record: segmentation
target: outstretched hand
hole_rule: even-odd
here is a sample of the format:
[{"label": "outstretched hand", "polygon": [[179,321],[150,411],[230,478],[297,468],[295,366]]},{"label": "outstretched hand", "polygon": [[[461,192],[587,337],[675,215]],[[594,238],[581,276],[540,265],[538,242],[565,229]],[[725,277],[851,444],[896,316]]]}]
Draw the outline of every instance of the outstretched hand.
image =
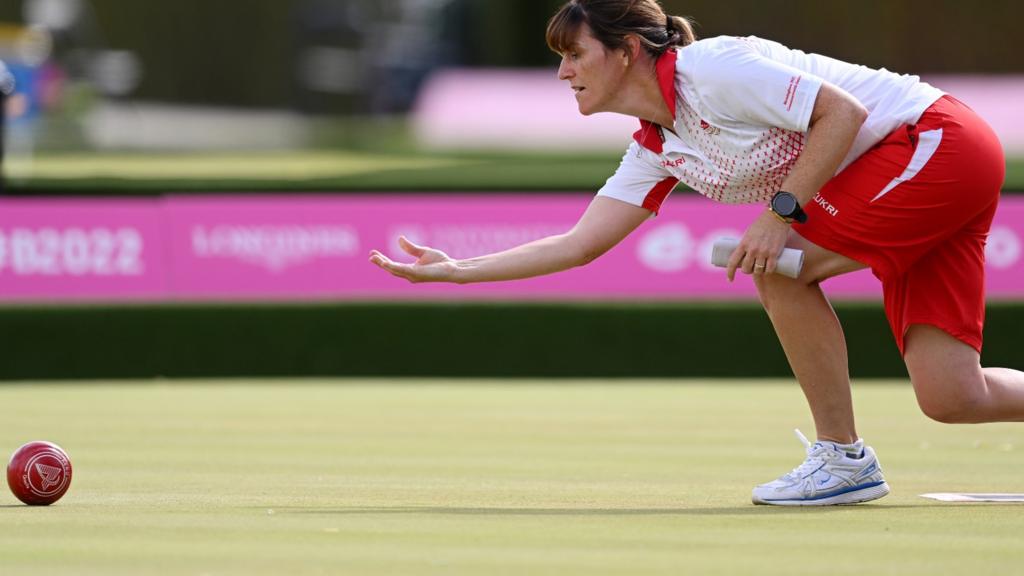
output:
[{"label": "outstretched hand", "polygon": [[413,283],[430,282],[454,282],[457,268],[456,261],[440,250],[414,244],[402,235],[398,240],[399,245],[404,252],[416,258],[415,262],[411,264],[395,262],[377,250],[372,250],[369,257],[370,262],[398,277],[403,278]]}]

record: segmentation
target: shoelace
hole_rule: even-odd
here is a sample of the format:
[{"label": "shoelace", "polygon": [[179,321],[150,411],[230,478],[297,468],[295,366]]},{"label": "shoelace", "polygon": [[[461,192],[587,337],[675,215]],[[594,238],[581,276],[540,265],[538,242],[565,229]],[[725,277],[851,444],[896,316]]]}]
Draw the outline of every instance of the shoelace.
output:
[{"label": "shoelace", "polygon": [[841,456],[837,452],[821,444],[817,443],[812,444],[799,429],[793,430],[806,449],[807,457],[804,462],[787,475],[788,478],[802,478],[821,467],[821,465],[827,461],[833,460]]}]

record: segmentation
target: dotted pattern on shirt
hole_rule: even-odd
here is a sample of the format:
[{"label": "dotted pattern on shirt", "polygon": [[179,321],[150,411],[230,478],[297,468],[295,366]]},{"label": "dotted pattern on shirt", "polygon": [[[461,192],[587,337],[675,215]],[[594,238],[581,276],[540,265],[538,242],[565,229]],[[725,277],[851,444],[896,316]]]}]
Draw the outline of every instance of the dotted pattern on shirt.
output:
[{"label": "dotted pattern on shirt", "polygon": [[804,133],[768,126],[755,141],[748,145],[740,144],[729,138],[728,128],[720,128],[721,132],[715,136],[716,127],[708,125],[682,98],[677,103],[680,111],[677,127],[682,124],[686,132],[676,130],[682,140],[702,154],[703,158],[690,158],[677,170],[680,180],[698,192],[716,201],[731,204],[766,202],[779,190],[803,149],[805,138]]}]

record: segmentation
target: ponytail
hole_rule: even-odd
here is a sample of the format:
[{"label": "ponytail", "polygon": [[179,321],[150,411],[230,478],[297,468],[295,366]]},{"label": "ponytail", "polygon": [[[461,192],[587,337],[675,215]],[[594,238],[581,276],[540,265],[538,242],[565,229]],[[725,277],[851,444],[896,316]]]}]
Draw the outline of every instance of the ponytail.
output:
[{"label": "ponytail", "polygon": [[695,42],[696,38],[691,21],[684,17],[668,15],[667,20],[666,28],[669,37],[668,44],[670,46],[684,47]]},{"label": "ponytail", "polygon": [[586,24],[601,43],[611,49],[620,49],[624,44],[627,36],[634,35],[639,38],[643,48],[656,57],[670,49],[687,46],[696,40],[692,23],[685,17],[666,15],[658,0],[568,0],[549,22],[546,37],[549,47],[558,54],[564,52],[575,38],[581,25]]}]

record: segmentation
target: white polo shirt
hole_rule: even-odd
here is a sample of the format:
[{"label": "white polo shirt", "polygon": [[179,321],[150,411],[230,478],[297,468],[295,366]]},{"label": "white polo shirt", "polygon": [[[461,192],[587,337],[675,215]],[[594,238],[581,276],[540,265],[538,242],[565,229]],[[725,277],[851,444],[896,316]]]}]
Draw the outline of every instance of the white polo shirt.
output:
[{"label": "white polo shirt", "polygon": [[816,54],[808,54],[759,37],[720,37],[702,40],[675,51],[667,51],[655,64],[662,92],[674,116],[674,134],[644,120],[615,174],[598,193],[658,212],[665,198],[680,181],[715,201],[734,204],[764,202],[777,192],[803,149],[815,101],[824,80],[855,96],[870,112],[839,172],[902,124],[915,124],[926,109],[944,94],[915,77],[854,65]]}]

